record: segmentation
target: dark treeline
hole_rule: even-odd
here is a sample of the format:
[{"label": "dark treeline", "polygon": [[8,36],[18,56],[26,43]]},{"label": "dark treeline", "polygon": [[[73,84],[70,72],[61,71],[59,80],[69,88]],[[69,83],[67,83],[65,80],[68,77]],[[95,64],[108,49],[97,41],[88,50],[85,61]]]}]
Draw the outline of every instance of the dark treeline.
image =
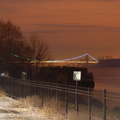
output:
[{"label": "dark treeline", "polygon": [[[35,34],[33,34],[26,36],[22,33],[20,27],[14,24],[10,21],[5,21],[1,19],[0,22],[0,72],[4,71],[8,71],[12,73],[10,74],[13,74],[12,71],[23,69],[24,66],[24,72],[26,69],[28,73],[28,69],[31,75],[31,79],[34,79],[34,75],[37,69],[37,63],[35,68],[34,66],[34,70],[32,64],[17,64],[13,63],[16,61],[20,61],[18,62],[21,63],[28,60],[27,58],[29,58],[33,60],[47,60],[51,58],[50,52],[47,43],[43,40],[42,40],[40,36]],[[13,55],[16,55],[21,56],[17,58]],[[17,77],[17,72],[16,75]],[[14,74],[15,76],[15,73]]]}]

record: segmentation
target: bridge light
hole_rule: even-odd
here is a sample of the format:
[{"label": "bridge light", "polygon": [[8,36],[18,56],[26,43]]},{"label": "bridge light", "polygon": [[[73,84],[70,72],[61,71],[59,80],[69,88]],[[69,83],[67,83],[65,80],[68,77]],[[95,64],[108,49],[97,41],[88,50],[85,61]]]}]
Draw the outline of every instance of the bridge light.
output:
[{"label": "bridge light", "polygon": [[18,55],[14,55],[16,57],[20,57]]}]

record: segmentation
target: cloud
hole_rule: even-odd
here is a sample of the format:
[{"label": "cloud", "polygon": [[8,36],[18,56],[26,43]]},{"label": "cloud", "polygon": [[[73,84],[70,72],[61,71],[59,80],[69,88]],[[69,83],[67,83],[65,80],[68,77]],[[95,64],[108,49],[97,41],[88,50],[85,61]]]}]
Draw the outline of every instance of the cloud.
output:
[{"label": "cloud", "polygon": [[82,32],[80,33],[85,32],[120,32],[120,27],[113,27],[107,26],[91,25],[85,25],[69,24],[32,24],[32,26],[36,27],[36,25],[38,29],[36,30],[29,30],[25,32],[26,34],[26,32],[29,33],[37,33],[52,34],[56,33],[73,32],[71,33],[76,32]]},{"label": "cloud", "polygon": [[70,24],[41,24],[37,23],[39,24],[32,24],[38,26],[51,27],[58,27],[71,28],[84,28],[93,27],[91,28],[96,27],[98,26],[90,25],[86,26],[88,25],[84,25]]},{"label": "cloud", "polygon": [[46,24],[42,23],[44,24],[32,24],[35,26],[41,26],[49,28],[49,27],[56,28],[64,28],[62,29],[67,28],[67,29],[71,28],[71,29],[75,28],[78,29],[76,28],[83,29],[96,29],[101,30],[99,29],[104,30],[102,29],[110,30],[114,30],[112,29],[116,30],[120,30],[120,27],[114,27],[106,26],[92,25],[84,25],[70,24]]},{"label": "cloud", "polygon": [[28,33],[33,34],[35,33],[40,34],[50,34],[59,33],[63,31],[51,30],[28,30],[23,32],[26,34],[30,34]]},{"label": "cloud", "polygon": [[42,2],[55,2],[68,1],[74,1],[72,0],[1,0],[1,2],[8,3],[29,3]]},{"label": "cloud", "polygon": [[68,1],[69,2],[73,1],[74,2],[78,1],[81,2],[79,1],[83,2],[81,1],[85,2],[87,1],[91,2],[89,1],[94,2],[92,1],[99,2],[111,2],[120,1],[118,0],[1,0],[1,2],[8,3],[29,3],[42,2],[57,2]]},{"label": "cloud", "polygon": [[41,24],[37,23],[39,24],[32,24],[36,26],[50,27],[61,28],[61,27],[64,28],[104,28],[102,29],[107,28],[109,29],[110,28],[118,28],[116,27],[110,27],[106,26],[92,25],[85,25],[71,24],[46,24],[42,23],[44,24],[40,23]]}]

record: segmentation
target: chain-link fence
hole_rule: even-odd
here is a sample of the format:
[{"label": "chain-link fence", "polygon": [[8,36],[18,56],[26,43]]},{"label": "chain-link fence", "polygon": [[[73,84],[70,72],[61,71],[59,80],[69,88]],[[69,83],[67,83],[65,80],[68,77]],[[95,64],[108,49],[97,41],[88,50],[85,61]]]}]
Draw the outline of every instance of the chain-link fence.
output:
[{"label": "chain-link fence", "polygon": [[30,102],[32,98],[33,100],[33,96],[36,96],[36,100],[35,98],[30,104],[33,104],[33,106],[42,109],[40,108],[47,107],[46,112],[49,117],[50,118],[54,120],[57,113],[58,114],[59,112],[59,115],[64,116],[64,119],[73,120],[119,120],[120,118],[120,93],[117,93],[109,92],[105,90],[99,90],[88,88],[84,88],[77,86],[68,85],[66,84],[52,83],[34,80],[25,80],[13,78],[10,78],[0,77],[0,86],[7,92],[8,96],[18,99],[19,98],[28,98],[29,96],[29,100]]}]

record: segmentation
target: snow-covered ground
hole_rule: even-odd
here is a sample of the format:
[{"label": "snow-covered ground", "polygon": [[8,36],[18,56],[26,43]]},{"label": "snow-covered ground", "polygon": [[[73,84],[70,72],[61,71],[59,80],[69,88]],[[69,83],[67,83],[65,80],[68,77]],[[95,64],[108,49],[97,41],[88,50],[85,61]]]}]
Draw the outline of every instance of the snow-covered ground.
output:
[{"label": "snow-covered ground", "polygon": [[[43,104],[45,105],[41,106],[41,102],[39,97],[37,96],[27,97],[23,99],[22,98],[17,100],[9,97],[3,96],[1,96],[0,99],[0,120],[88,120],[89,118],[89,116],[88,109],[81,105],[80,108],[79,112],[76,112],[74,108],[73,104],[69,104],[69,110],[67,115],[65,111],[64,103],[58,101],[57,106],[56,103],[55,98],[51,99],[51,104],[47,104],[49,103],[47,102]],[[97,113],[100,115],[98,116],[91,116],[91,120],[103,120],[103,114],[99,113],[98,112],[100,111],[96,109]],[[107,120],[113,120],[113,117],[107,116]],[[118,117],[114,117],[114,120],[119,120],[119,118]]]},{"label": "snow-covered ground", "polygon": [[13,104],[17,104],[18,102],[17,100],[7,97],[3,96],[5,97],[0,97],[0,120],[46,120],[48,119],[44,117],[44,118],[34,110],[30,108],[13,107]]}]

